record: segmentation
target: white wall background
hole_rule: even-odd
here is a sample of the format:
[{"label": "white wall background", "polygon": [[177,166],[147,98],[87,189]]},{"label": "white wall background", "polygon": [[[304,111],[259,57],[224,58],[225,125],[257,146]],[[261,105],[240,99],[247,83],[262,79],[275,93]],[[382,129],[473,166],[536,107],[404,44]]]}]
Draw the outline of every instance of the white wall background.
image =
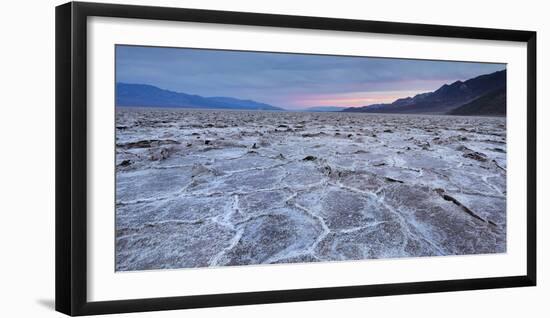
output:
[{"label": "white wall background", "polygon": [[[54,299],[54,7],[64,1],[27,0],[6,2],[1,9],[0,88],[0,137],[0,317],[63,317],[53,309]],[[539,286],[532,288],[523,288],[416,295],[250,306],[120,315],[116,317],[236,317],[282,317],[317,316],[326,317],[353,316],[466,317],[470,316],[507,317],[531,316],[544,317],[550,316],[550,278],[546,269],[549,255],[550,233],[544,230],[550,226],[550,218],[545,214],[550,208],[550,203],[544,199],[548,194],[550,171],[546,163],[550,161],[550,150],[546,138],[550,138],[550,111],[547,107],[550,101],[550,93],[545,88],[550,79],[549,61],[550,49],[550,23],[547,17],[550,9],[544,1],[493,1],[466,0],[448,2],[438,0],[422,1],[393,0],[365,1],[341,0],[336,1],[274,0],[259,1],[249,0],[205,0],[119,1],[110,2],[211,9],[410,22],[534,30],[538,32],[538,202]]]}]

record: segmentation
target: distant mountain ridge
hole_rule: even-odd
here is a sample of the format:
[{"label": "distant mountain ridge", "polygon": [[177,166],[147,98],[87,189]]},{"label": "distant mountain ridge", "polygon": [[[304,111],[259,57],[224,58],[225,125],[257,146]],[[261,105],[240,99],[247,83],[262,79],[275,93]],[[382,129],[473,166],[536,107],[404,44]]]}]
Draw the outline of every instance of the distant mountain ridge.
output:
[{"label": "distant mountain ridge", "polygon": [[[435,91],[419,94],[413,97],[402,98],[387,104],[377,104],[360,107],[352,107],[342,110],[346,112],[400,113],[436,114],[471,115],[481,115],[485,112],[492,115],[506,115],[506,70],[502,70],[494,73],[483,75],[464,81],[457,81],[451,84],[445,84]],[[466,107],[459,111],[460,106],[465,106],[470,103],[470,106]],[[490,106],[484,106],[487,102],[491,102]],[[498,96],[497,100],[491,100],[491,96],[494,98]],[[484,111],[475,108],[483,107]]]},{"label": "distant mountain ridge", "polygon": [[116,107],[145,107],[168,108],[194,108],[217,109],[265,110],[282,111],[282,108],[250,100],[245,100],[229,97],[206,97],[178,92],[162,89],[152,85],[140,84],[116,83]]},{"label": "distant mountain ridge", "polygon": [[310,107],[303,109],[303,111],[310,112],[338,112],[343,110],[347,108],[348,107],[340,106],[312,106],[314,107]]}]

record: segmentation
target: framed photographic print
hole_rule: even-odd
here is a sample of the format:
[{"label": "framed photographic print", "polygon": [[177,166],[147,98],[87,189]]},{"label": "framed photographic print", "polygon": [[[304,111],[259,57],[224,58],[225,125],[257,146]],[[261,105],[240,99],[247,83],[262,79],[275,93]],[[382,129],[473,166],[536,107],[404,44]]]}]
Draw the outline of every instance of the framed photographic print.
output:
[{"label": "framed photographic print", "polygon": [[71,2],[56,8],[56,310],[71,315],[82,315],[452,291],[536,285],[535,137],[536,107],[536,32],[173,8]]}]

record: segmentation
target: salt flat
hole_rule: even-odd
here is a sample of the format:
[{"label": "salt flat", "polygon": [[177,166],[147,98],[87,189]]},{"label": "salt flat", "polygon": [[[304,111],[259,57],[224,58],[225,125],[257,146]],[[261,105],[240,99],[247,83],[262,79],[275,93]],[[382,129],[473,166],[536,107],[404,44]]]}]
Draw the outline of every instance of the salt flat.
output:
[{"label": "salt flat", "polygon": [[369,259],[381,258],[500,253],[506,252],[506,118],[335,113],[261,112],[162,109],[117,108],[116,124],[116,271],[171,268]]}]

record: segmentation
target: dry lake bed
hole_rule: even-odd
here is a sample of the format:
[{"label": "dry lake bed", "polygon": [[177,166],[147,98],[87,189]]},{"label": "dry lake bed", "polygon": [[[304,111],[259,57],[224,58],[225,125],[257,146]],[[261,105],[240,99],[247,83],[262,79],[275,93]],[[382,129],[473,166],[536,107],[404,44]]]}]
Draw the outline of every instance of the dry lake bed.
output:
[{"label": "dry lake bed", "polygon": [[473,117],[344,113],[268,112],[118,108],[116,115],[116,271],[237,265],[352,260],[383,258],[500,253],[506,252],[506,119],[502,117]]}]

